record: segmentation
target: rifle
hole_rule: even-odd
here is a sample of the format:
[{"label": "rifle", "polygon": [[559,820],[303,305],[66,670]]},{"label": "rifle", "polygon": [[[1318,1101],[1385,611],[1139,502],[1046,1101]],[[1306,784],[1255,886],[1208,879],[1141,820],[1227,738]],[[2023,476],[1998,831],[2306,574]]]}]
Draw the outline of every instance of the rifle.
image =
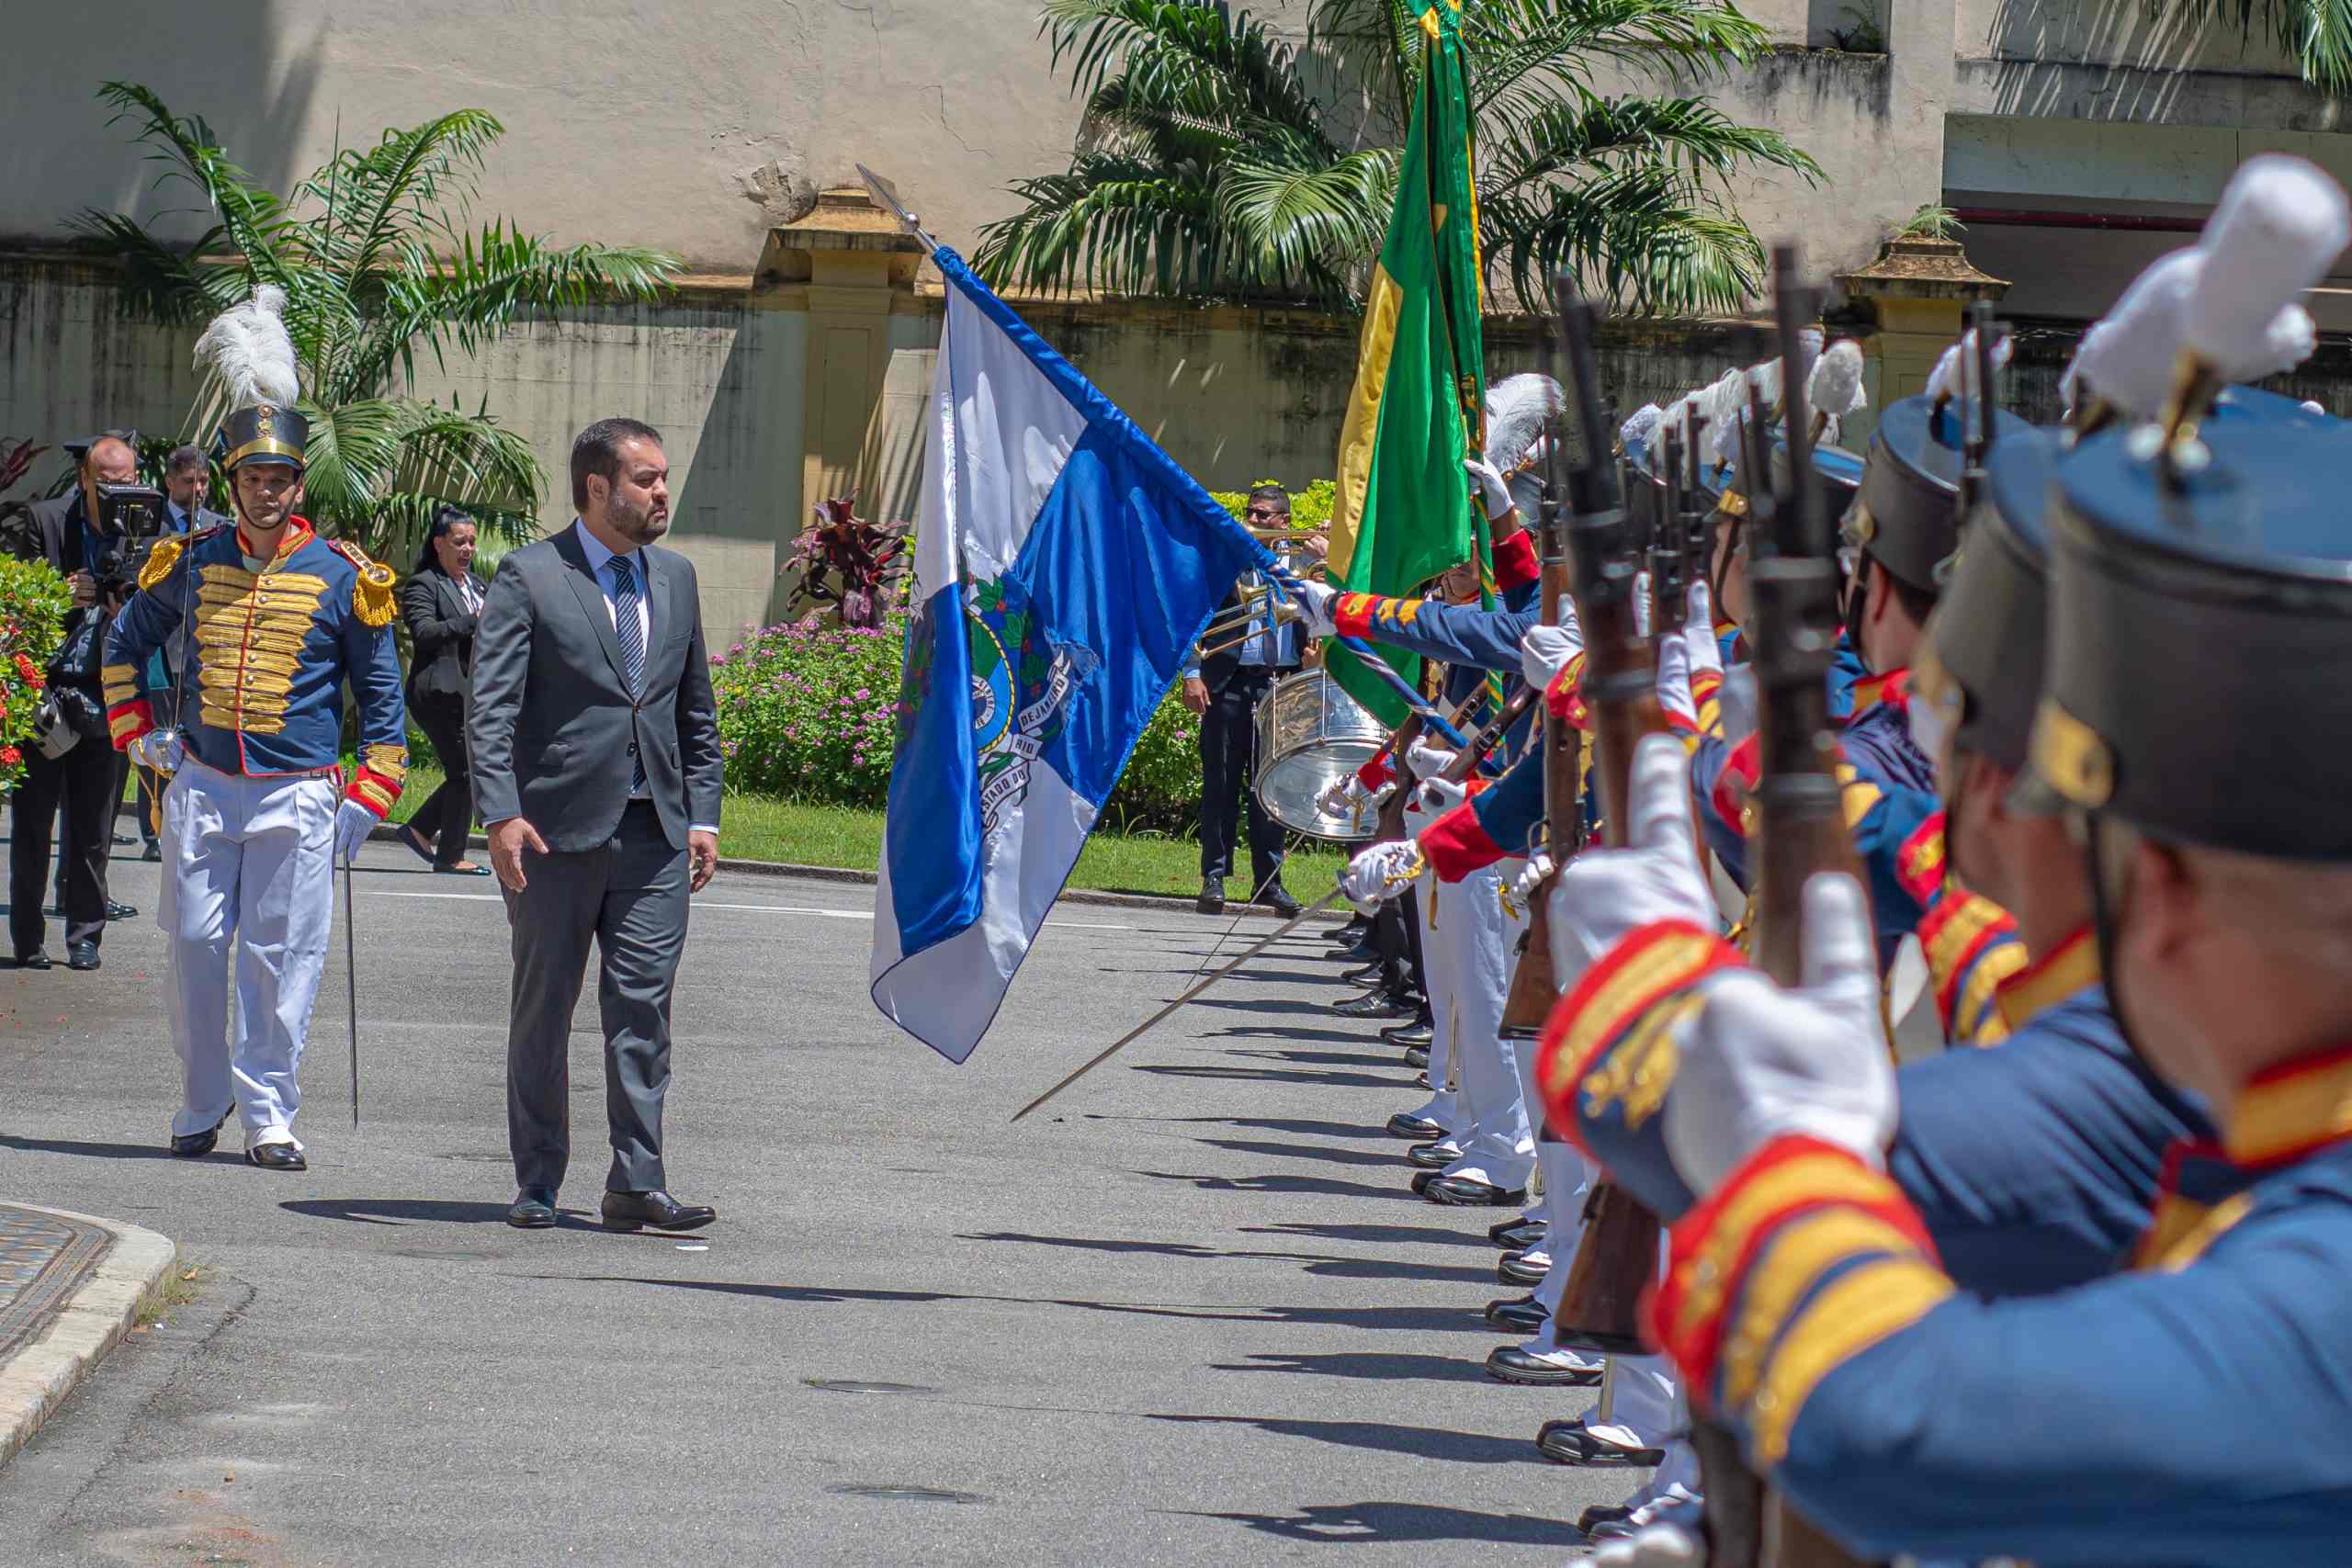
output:
[{"label": "rifle", "polygon": [[[1547,703],[1543,712],[1541,739],[1545,812],[1544,851],[1556,869],[1570,859],[1581,845],[1583,817],[1579,786],[1582,737],[1575,728],[1556,716]],[[1533,1042],[1561,994],[1550,951],[1548,899],[1543,887],[1530,898],[1529,919],[1507,996],[1499,1032],[1504,1040]],[[1557,626],[1560,604],[1570,590],[1566,533],[1561,515],[1564,434],[1555,417],[1547,421],[1546,475],[1539,510],[1540,615],[1543,626]]]},{"label": "rifle", "polygon": [[[1773,252],[1776,301],[1783,368],[1783,405],[1789,452],[1787,492],[1773,494],[1769,461],[1749,463],[1759,479],[1750,498],[1748,592],[1754,627],[1759,752],[1752,844],[1753,957],[1758,967],[1777,984],[1794,987],[1801,979],[1802,889],[1813,875],[1834,870],[1860,875],[1837,773],[1840,754],[1827,710],[1826,682],[1838,641],[1838,586],[1835,533],[1812,475],[1809,428],[1797,335],[1799,323],[1813,319],[1818,293],[1801,282],[1796,247],[1781,243]],[[1856,1560],[1769,1491],[1747,1467],[1733,1434],[1693,1408],[1692,1440],[1701,1461],[1710,1544],[1709,1568],[1832,1568]],[[1769,458],[1769,432],[1759,393],[1751,388],[1748,439],[1758,444],[1750,457]]]},{"label": "rifle", "polygon": [[[1562,378],[1574,400],[1589,458],[1567,476],[1574,580],[1572,592],[1584,641],[1584,695],[1594,730],[1593,785],[1599,790],[1604,841],[1616,846],[1624,842],[1633,750],[1642,738],[1667,728],[1656,694],[1655,651],[1636,631],[1634,615],[1634,564],[1614,467],[1607,456],[1610,434],[1601,409],[1592,348],[1597,313],[1590,302],[1573,297],[1569,278],[1558,279],[1562,334],[1567,360]],[[1585,1228],[1554,1320],[1557,1342],[1615,1356],[1645,1354],[1636,1311],[1642,1292],[1657,1273],[1659,1219],[1609,1180],[1594,1182],[1585,1210]]]},{"label": "rifle", "polygon": [[1651,624],[1654,638],[1677,633],[1688,616],[1688,596],[1684,569],[1685,548],[1682,513],[1681,437],[1679,431],[1668,431],[1665,439],[1661,466],[1664,482],[1647,550],[1652,593]]},{"label": "rifle", "polygon": [[1686,423],[1688,434],[1684,453],[1685,466],[1679,480],[1675,523],[1680,536],[1683,581],[1687,586],[1707,581],[1713,556],[1713,508],[1702,503],[1701,434],[1708,421],[1696,412],[1695,400]]}]

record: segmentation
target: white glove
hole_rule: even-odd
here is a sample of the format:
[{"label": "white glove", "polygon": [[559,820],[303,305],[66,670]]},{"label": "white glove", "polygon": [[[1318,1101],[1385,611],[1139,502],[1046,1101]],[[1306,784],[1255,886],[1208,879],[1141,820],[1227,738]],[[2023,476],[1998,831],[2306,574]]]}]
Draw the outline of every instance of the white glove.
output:
[{"label": "white glove", "polygon": [[355,862],[360,846],[366,842],[379,819],[366,807],[346,799],[339,805],[334,824],[334,852],[336,859],[348,863]]},{"label": "white glove", "polygon": [[1651,574],[1645,569],[1636,571],[1633,592],[1633,606],[1635,632],[1638,637],[1646,637],[1651,634]]},{"label": "white glove", "polygon": [[1557,676],[1583,648],[1579,628],[1570,623],[1550,627],[1540,624],[1529,627],[1521,639],[1521,672],[1530,686],[1539,692],[1547,692]]},{"label": "white glove", "polygon": [[1441,778],[1432,778],[1419,785],[1416,802],[1424,813],[1432,818],[1439,816],[1459,805],[1467,798],[1468,791],[1465,784]]},{"label": "white glove", "polygon": [[1453,763],[1457,754],[1454,750],[1430,745],[1417,739],[1408,747],[1405,760],[1413,775],[1419,779],[1433,779]]},{"label": "white glove", "polygon": [[1701,1568],[1708,1555],[1703,1542],[1690,1531],[1675,1523],[1650,1524],[1634,1534],[1607,1540],[1597,1546],[1588,1562],[1595,1568]]},{"label": "white glove", "polygon": [[1478,457],[1469,457],[1464,459],[1464,467],[1478,483],[1483,494],[1484,508],[1489,522],[1498,521],[1516,509],[1507,481],[1500,472]]},{"label": "white glove", "polygon": [[1419,843],[1409,839],[1375,843],[1358,852],[1340,874],[1341,890],[1360,910],[1368,913],[1379,905],[1400,895],[1421,872],[1424,863]]},{"label": "white glove", "polygon": [[1842,873],[1813,876],[1803,891],[1802,986],[1785,991],[1754,970],[1728,969],[1706,980],[1706,1000],[1680,1045],[1679,1072],[1666,1114],[1664,1137],[1676,1169],[1695,1192],[1711,1192],[1734,1169],[1776,1136],[1804,1134],[1843,1146],[1876,1167],[1897,1122],[1897,1089],[1882,1017],[1876,945],[1865,896],[1854,879]]},{"label": "white glove", "polygon": [[1350,774],[1334,783],[1317,796],[1315,804],[1319,811],[1328,816],[1343,817],[1351,815],[1363,793],[1359,780]]},{"label": "white glove", "polygon": [[1564,988],[1574,985],[1590,965],[1633,931],[1660,920],[1680,919],[1712,931],[1721,927],[1716,901],[1697,859],[1688,757],[1680,741],[1671,736],[1650,736],[1640,741],[1633,762],[1625,848],[1583,850],[1553,882],[1549,906],[1552,951],[1557,978]]},{"label": "white glove", "polygon": [[1687,644],[1692,676],[1703,671],[1723,671],[1724,665],[1713,623],[1711,596],[1704,581],[1692,583],[1690,592],[1690,608],[1683,630]]},{"label": "white glove", "polygon": [[128,750],[132,760],[141,766],[165,774],[176,773],[185,757],[186,748],[182,734],[175,728],[160,728],[147,732],[132,741]]},{"label": "white glove", "polygon": [[1511,889],[1514,898],[1523,906],[1529,905],[1555,867],[1546,852],[1538,849],[1527,861],[1524,867],[1513,881]]},{"label": "white glove", "polygon": [[1310,637],[1322,637],[1335,636],[1337,629],[1331,609],[1338,596],[1337,592],[1321,582],[1303,578],[1299,580],[1305,623]]},{"label": "white glove", "polygon": [[1699,718],[1691,685],[1687,634],[1679,632],[1661,638],[1657,643],[1657,695],[1664,711],[1682,717],[1695,728]]}]

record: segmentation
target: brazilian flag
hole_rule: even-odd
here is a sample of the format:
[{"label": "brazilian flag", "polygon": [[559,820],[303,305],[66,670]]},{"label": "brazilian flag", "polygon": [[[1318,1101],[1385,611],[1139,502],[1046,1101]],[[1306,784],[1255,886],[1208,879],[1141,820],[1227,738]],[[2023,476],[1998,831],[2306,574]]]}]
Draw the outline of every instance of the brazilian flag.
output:
[{"label": "brazilian flag", "polygon": [[[1492,570],[1483,509],[1473,502],[1464,457],[1483,447],[1484,406],[1481,276],[1466,64],[1458,32],[1459,0],[1439,0],[1419,17],[1429,47],[1401,164],[1396,204],[1372,279],[1354,383],[1339,452],[1328,564],[1329,582],[1343,592],[1405,593],[1476,554],[1484,598],[1491,605]],[[1326,663],[1343,688],[1392,727],[1407,711],[1396,691],[1335,644]],[[1419,660],[1399,653],[1386,660],[1408,681],[1419,677]]]}]

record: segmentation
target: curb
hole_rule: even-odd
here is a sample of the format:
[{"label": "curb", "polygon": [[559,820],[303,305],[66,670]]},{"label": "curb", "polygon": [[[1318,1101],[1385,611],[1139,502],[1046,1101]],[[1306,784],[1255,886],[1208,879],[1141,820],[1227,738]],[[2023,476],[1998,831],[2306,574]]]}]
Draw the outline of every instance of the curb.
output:
[{"label": "curb", "polygon": [[6,1464],[104,1355],[120,1341],[141,1307],[177,1259],[177,1245],[159,1233],[99,1217],[22,1203],[15,1206],[103,1228],[112,1234],[113,1240],[89,1274],[64,1303],[41,1337],[0,1365],[0,1467]]},{"label": "curb", "polygon": [[[765,877],[804,879],[852,885],[875,886],[878,880],[876,872],[859,869],[721,857],[719,870]],[[1183,896],[1138,894],[1065,888],[1056,902],[1193,913],[1193,899]],[[370,842],[397,841],[395,824],[379,824],[370,834]],[[1343,923],[1351,912],[1333,909],[1315,918],[1329,923]],[[487,849],[485,835],[469,834],[469,844]],[[1278,919],[1271,911],[1250,911],[1265,919]]]}]

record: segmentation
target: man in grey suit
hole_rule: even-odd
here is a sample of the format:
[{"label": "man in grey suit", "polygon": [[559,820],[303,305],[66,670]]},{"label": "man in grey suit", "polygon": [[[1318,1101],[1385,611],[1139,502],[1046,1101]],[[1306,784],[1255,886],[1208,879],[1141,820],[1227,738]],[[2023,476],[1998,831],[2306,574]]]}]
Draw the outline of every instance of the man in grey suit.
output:
[{"label": "man in grey suit", "polygon": [[716,869],[723,767],[694,569],[684,558],[653,545],[669,528],[667,467],[658,430],[618,417],[592,423],[574,441],[571,467],[576,525],[503,558],[479,616],[468,728],[475,794],[509,913],[514,964],[508,1049],[509,1138],[519,1190],[508,1221],[522,1229],[551,1226],[569,1154],[568,1037],[592,939],[600,952],[599,998],[605,1042],[606,1106],[613,1156],[601,1213],[608,1230],[692,1230],[714,1221],[713,1208],[680,1203],[666,1191],[660,1124],[669,1073],[671,1000],[687,923],[689,893],[705,887]]}]

